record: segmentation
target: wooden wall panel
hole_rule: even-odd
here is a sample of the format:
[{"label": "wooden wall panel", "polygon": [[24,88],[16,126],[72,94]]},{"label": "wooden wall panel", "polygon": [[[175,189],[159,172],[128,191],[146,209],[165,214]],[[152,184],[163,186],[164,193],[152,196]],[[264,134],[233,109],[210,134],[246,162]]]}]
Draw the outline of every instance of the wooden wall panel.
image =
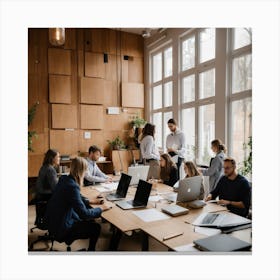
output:
[{"label": "wooden wall panel", "polygon": [[77,106],[75,105],[54,104],[52,104],[52,105],[52,128],[76,128],[78,127],[77,122]]},{"label": "wooden wall panel", "polygon": [[71,51],[69,50],[60,49],[56,48],[49,48],[48,51],[48,61],[49,73],[52,74],[71,75]]},{"label": "wooden wall panel", "polygon": [[81,119],[81,129],[103,129],[103,118],[104,114],[103,110],[103,106],[97,105],[80,105]]},{"label": "wooden wall panel", "polygon": [[49,78],[49,102],[52,103],[63,103],[70,104],[71,102],[71,76],[57,75],[50,75]]},{"label": "wooden wall panel", "polygon": [[139,57],[134,57],[128,60],[122,60],[122,82],[140,83],[144,83],[144,62],[143,58]]},{"label": "wooden wall panel", "polygon": [[117,88],[118,86],[117,82],[109,81],[105,80],[104,85],[104,105],[109,106],[111,106],[115,107],[121,105],[119,104],[118,103],[118,92]]},{"label": "wooden wall panel", "polygon": [[116,55],[117,53],[118,37],[119,32],[115,30],[110,29],[106,29],[106,38],[107,40],[106,53]]},{"label": "wooden wall panel", "polygon": [[122,171],[126,173],[128,172],[128,166],[133,163],[133,155],[135,159],[135,160],[139,160],[140,156],[140,154],[139,150],[122,150],[118,151],[114,150],[112,151],[112,155],[113,169],[117,171]]},{"label": "wooden wall panel", "polygon": [[121,32],[121,53],[122,55],[126,55],[134,57],[143,57],[144,53],[144,42],[142,36],[125,32]]},{"label": "wooden wall panel", "polygon": [[37,177],[44,158],[44,154],[39,154],[35,155],[33,154],[29,154],[28,157],[28,177]]},{"label": "wooden wall panel", "polygon": [[74,28],[66,28],[65,31],[65,40],[64,49],[70,49],[75,50],[76,48],[76,29]]},{"label": "wooden wall panel", "polygon": [[105,78],[105,69],[104,58],[103,54],[87,52],[85,52],[85,76],[90,77],[101,78]]},{"label": "wooden wall panel", "polygon": [[127,107],[144,108],[144,84],[138,83],[122,83],[122,105],[123,107]]},{"label": "wooden wall panel", "polygon": [[[102,151],[104,148],[103,131],[99,130],[80,130],[79,133],[79,145],[78,147],[80,152],[88,152],[89,147],[92,145],[97,145]],[[87,131],[91,132],[91,139],[85,139],[84,136],[84,132]]]},{"label": "wooden wall panel", "polygon": [[61,153],[59,154],[77,155],[78,151],[78,137],[79,133],[78,130],[50,130],[50,148],[56,149]]},{"label": "wooden wall panel", "polygon": [[29,152],[29,154],[36,155],[41,154],[45,154],[46,152],[49,148],[49,133],[48,131],[44,133],[37,133],[37,137],[33,137],[32,142],[33,142],[32,144],[33,152]]},{"label": "wooden wall panel", "polygon": [[81,103],[92,104],[103,104],[104,102],[104,81],[103,79],[95,78],[90,78],[82,77],[80,83],[80,87],[81,97],[80,101]]},{"label": "wooden wall panel", "polygon": [[[105,63],[105,79],[108,80],[113,81],[117,81],[118,76],[117,67],[119,67],[120,62],[118,60],[118,66],[117,63],[117,59],[120,60],[120,56],[112,55],[108,55],[108,63]],[[120,80],[120,77],[119,78]]]},{"label": "wooden wall panel", "polygon": [[49,114],[48,110],[49,106],[48,104],[40,103],[39,104],[37,107],[37,109],[34,118],[32,122],[28,128],[29,131],[36,131],[37,134],[44,133],[46,129],[47,131],[48,126],[48,122]]}]

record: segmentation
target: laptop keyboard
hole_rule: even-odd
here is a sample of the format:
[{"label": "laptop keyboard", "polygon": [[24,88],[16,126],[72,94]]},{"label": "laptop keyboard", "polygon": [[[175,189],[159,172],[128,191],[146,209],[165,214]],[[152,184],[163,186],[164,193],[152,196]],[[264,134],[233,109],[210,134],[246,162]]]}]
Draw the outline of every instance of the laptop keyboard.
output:
[{"label": "laptop keyboard", "polygon": [[213,224],[215,220],[216,220],[219,215],[220,214],[208,214],[203,218],[202,223],[203,224]]}]

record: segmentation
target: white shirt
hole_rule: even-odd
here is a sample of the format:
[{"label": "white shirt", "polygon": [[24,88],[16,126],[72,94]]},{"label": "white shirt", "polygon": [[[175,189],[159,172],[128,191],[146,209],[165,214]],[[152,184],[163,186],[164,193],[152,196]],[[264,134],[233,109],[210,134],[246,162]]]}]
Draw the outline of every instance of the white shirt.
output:
[{"label": "white shirt", "polygon": [[101,171],[95,161],[92,161],[92,160],[88,158],[86,159],[88,163],[88,168],[85,175],[85,179],[91,182],[105,182],[109,177]]},{"label": "white shirt", "polygon": [[176,130],[173,134],[173,132],[168,135],[166,141],[166,146],[167,150],[169,148],[174,149],[180,158],[184,158],[185,156],[186,147],[185,144],[185,136],[183,132],[178,129],[176,129]]},{"label": "white shirt", "polygon": [[155,144],[154,138],[150,135],[148,135],[144,137],[141,142],[140,145],[141,154],[143,159],[154,159],[159,160],[160,158],[160,156],[157,148]]}]

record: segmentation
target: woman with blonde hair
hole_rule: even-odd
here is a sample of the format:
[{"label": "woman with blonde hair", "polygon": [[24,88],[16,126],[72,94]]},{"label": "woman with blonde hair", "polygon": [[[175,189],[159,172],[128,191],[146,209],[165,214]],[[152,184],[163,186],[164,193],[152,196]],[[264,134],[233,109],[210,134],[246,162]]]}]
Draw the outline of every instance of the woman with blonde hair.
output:
[{"label": "woman with blonde hair", "polygon": [[165,153],[160,156],[160,180],[165,184],[173,187],[176,182],[177,182],[179,178],[178,177],[177,167],[176,165],[169,154]]},{"label": "woman with blonde hair", "polygon": [[74,159],[73,158],[70,169],[70,174],[67,176],[61,176],[53,194],[48,204],[46,214],[47,225],[50,235],[54,236],[57,241],[62,242],[66,241],[70,243],[77,239],[90,239],[88,250],[91,251],[95,251],[95,246],[100,233],[100,225],[94,222],[94,218],[100,217],[102,211],[109,209],[109,207],[105,205],[101,205],[96,208],[92,208],[88,209],[82,199],[80,193],[80,186],[82,186],[85,173],[87,169],[87,162],[84,158],[78,157]]},{"label": "woman with blonde hair", "polygon": [[[191,178],[195,177],[197,181],[199,181],[201,187],[200,188],[200,194],[198,198],[199,199],[201,200],[204,199],[204,187],[202,174],[200,173],[195,164],[191,161],[186,161],[184,164],[184,169],[186,176],[183,180],[187,181],[186,182],[190,181],[189,178]],[[193,178],[192,181],[193,183]]]},{"label": "woman with blonde hair", "polygon": [[209,168],[205,169],[201,169],[203,176],[209,176],[209,192],[212,192],[215,188],[218,182],[222,176],[223,174],[223,161],[225,157],[226,149],[225,145],[224,145],[220,139],[216,139],[211,142],[211,147],[212,151],[216,154],[214,158],[211,159]]}]

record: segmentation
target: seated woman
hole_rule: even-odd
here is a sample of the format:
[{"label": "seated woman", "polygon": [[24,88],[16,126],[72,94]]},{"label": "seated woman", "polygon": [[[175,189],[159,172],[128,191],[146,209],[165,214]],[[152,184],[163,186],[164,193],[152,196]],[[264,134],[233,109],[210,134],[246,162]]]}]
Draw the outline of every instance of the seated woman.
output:
[{"label": "seated woman", "polygon": [[160,156],[160,181],[167,185],[171,186],[173,187],[176,182],[177,182],[179,178],[178,177],[177,167],[175,163],[172,160],[170,155],[165,153]]},{"label": "seated woman", "polygon": [[48,201],[51,196],[58,181],[58,178],[56,168],[59,166],[60,162],[60,157],[59,152],[53,149],[49,149],[46,153],[43,162],[42,166],[39,171],[39,173],[36,184],[36,200],[44,200]]},{"label": "seated woman", "polygon": [[186,180],[191,177],[196,177],[201,183],[200,191],[200,195],[199,195],[198,199],[203,200],[204,198],[204,190],[203,177],[195,165],[192,161],[186,161],[184,164],[184,169],[186,176],[184,180]]},{"label": "seated woman", "polygon": [[[94,218],[100,217],[102,211],[109,209],[109,207],[105,205],[101,205],[96,208],[92,208],[88,209],[81,198],[80,191],[80,187],[83,183],[84,175],[87,169],[87,161],[80,157],[73,159],[71,164],[70,173],[68,176],[62,176],[59,181],[52,196],[47,205],[46,216],[47,225],[50,235],[53,235],[57,241],[61,242],[66,241],[71,242],[77,239],[90,239],[88,250],[94,252],[96,243],[100,233],[100,225],[94,222]],[[99,203],[103,203],[101,199]]]}]

